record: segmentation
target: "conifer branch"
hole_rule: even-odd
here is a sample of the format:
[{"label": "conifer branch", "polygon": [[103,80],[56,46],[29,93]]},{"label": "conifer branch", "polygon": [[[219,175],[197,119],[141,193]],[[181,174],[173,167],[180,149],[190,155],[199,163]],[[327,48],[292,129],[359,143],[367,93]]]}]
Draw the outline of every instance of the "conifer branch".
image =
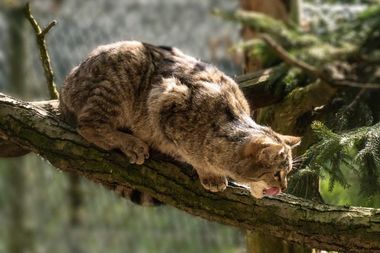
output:
[{"label": "conifer branch", "polygon": [[357,88],[372,89],[380,89],[380,84],[374,83],[363,83],[347,80],[341,80],[333,79],[327,76],[324,72],[319,70],[315,67],[303,61],[292,56],[279,44],[268,34],[261,34],[260,36],[267,44],[279,57],[282,60],[287,64],[301,69],[312,76],[318,78],[331,85],[336,86],[344,86]]}]

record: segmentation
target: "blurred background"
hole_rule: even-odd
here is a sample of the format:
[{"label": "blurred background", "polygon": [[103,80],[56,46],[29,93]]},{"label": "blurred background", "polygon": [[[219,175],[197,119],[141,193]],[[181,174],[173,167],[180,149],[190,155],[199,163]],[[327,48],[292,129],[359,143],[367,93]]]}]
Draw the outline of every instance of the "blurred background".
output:
[{"label": "blurred background", "polygon": [[[12,159],[0,159],[0,253],[43,253],[48,252],[65,253],[98,252],[169,253],[174,252],[235,253],[246,252],[245,232],[234,228],[206,221],[167,206],[148,208],[135,205],[100,186],[84,180],[70,177],[52,167],[45,161],[32,153],[22,158]],[[138,40],[160,45],[176,46],[186,53],[216,65],[230,75],[242,74],[242,57],[230,50],[241,38],[240,27],[209,14],[212,9],[235,10],[239,7],[239,1],[227,0],[99,0],[86,1],[64,0],[31,0],[33,14],[41,24],[46,24],[55,18],[59,23],[47,35],[48,46],[57,85],[61,85],[65,76],[71,68],[80,63],[92,49],[98,45],[123,40]],[[25,2],[8,0],[0,0],[0,91],[25,99],[38,100],[49,98],[32,28],[18,8]],[[302,17],[309,29],[321,34],[336,29],[336,22],[348,22],[371,1],[304,1],[301,7]],[[355,187],[351,187],[347,193],[346,189],[337,187],[332,191],[327,183],[321,183],[321,193],[330,203],[363,205]],[[374,205],[380,202],[370,202]]]}]

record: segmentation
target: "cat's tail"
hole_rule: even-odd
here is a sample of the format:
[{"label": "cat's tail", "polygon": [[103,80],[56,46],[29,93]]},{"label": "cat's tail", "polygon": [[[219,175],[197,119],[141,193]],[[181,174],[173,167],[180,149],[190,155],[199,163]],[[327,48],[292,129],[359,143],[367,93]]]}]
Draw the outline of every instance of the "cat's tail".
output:
[{"label": "cat's tail", "polygon": [[148,194],[132,188],[128,186],[118,185],[113,190],[120,195],[125,198],[130,199],[133,203],[144,206],[158,206],[163,205],[163,203]]}]

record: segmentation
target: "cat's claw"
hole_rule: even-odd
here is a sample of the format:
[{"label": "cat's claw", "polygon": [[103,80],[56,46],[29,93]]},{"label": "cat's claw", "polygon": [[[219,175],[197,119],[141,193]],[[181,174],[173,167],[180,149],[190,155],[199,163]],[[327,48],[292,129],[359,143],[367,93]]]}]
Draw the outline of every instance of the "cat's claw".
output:
[{"label": "cat's claw", "polygon": [[209,177],[201,178],[201,183],[204,188],[212,192],[218,192],[223,191],[227,188],[227,184],[228,184],[227,180],[225,177],[217,176],[212,176],[214,177]]}]

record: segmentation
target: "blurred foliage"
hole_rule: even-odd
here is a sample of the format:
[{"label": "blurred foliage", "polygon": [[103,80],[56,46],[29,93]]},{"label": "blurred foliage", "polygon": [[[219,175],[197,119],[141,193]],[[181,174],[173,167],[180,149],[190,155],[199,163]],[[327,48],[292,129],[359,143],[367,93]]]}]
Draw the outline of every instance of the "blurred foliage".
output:
[{"label": "blurred foliage", "polygon": [[[380,119],[378,101],[379,91],[344,87],[339,89],[331,102],[304,115],[299,121],[299,134],[305,135],[302,149],[307,150],[298,160],[298,166],[303,168],[292,176],[292,180],[297,180],[309,173],[321,175],[321,192],[329,203],[368,205],[379,205],[380,191]],[[215,11],[214,13],[223,18],[249,27],[259,34],[264,33],[268,34],[288,52],[290,56],[303,61],[322,71],[333,78],[354,81],[358,83],[380,83],[380,3],[371,5],[359,5],[357,1],[351,1],[356,5],[349,5],[347,1],[309,1],[304,9],[304,27],[300,28],[290,24],[285,24],[258,13],[243,11]],[[235,45],[235,50],[245,50],[249,56],[258,58],[263,67],[272,67],[278,65],[281,60],[270,47],[265,45],[259,37]],[[291,66],[286,74],[273,85],[277,90],[285,85],[284,99],[294,89],[312,84],[316,78]],[[334,3],[328,6],[325,2]]]},{"label": "blurred foliage", "polygon": [[305,2],[309,2],[317,4],[323,3],[326,4],[359,4],[357,3],[364,4],[372,4],[379,3],[379,1],[377,0],[359,0],[361,1],[355,0],[304,0]]},{"label": "blurred foliage", "polygon": [[[308,166],[321,172],[328,180],[322,180],[322,193],[331,201],[331,195],[337,196],[335,190],[342,193],[342,197],[335,198],[340,204],[345,198],[346,204],[352,199],[351,204],[379,206],[380,192],[380,128],[378,114],[373,100],[377,93],[364,90],[358,91],[349,90],[340,93],[329,108],[331,111],[325,119],[326,124],[329,128],[320,122],[315,122],[312,127],[317,136],[321,141],[310,148],[306,154],[308,158]],[[354,46],[354,51],[346,56],[346,61],[353,65],[357,75],[361,82],[379,82],[379,76],[375,75],[379,68],[379,53],[380,47],[378,43],[380,31],[380,5],[373,5],[362,12],[351,22],[342,24],[339,29],[327,37],[333,42],[343,41]],[[348,189],[343,194],[341,189]],[[329,192],[335,191],[332,193],[324,192],[327,188]],[[340,185],[335,189],[335,183]]]}]

